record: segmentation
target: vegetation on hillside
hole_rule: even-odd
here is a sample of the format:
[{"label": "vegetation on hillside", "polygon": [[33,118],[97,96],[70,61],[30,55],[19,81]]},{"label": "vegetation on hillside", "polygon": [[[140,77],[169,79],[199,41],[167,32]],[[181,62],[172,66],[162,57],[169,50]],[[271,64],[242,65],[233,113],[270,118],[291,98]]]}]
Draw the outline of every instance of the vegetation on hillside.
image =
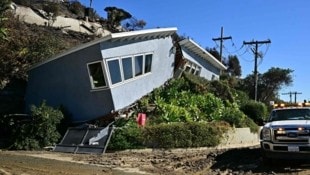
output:
[{"label": "vegetation on hillside", "polygon": [[[121,127],[113,134],[110,149],[125,149],[146,147],[167,148],[182,148],[193,147],[216,146],[221,142],[223,134],[232,127],[249,127],[253,133],[258,131],[258,125],[252,120],[262,117],[256,115],[251,118],[242,111],[236,97],[238,93],[233,93],[232,89],[218,81],[209,81],[203,78],[189,74],[185,74],[182,78],[170,80],[165,86],[156,89],[150,94],[139,100],[135,115],[138,113],[145,113],[147,117],[147,122],[145,127],[138,127],[134,117],[127,120],[117,121],[116,126]],[[217,92],[215,87],[222,87],[224,93],[220,96],[215,96],[213,92]],[[230,101],[226,98],[230,96]],[[258,103],[253,102],[256,106]]]}]

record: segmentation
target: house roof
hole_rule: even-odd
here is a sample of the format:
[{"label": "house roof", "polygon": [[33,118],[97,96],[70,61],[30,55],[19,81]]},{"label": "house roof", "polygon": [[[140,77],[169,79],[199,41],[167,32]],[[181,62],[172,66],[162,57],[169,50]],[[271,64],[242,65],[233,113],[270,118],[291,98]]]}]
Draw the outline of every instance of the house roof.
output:
[{"label": "house roof", "polygon": [[179,42],[180,46],[185,48],[202,58],[208,61],[213,65],[218,68],[222,70],[226,70],[228,68],[224,65],[208,52],[192,40],[190,39],[185,39]]},{"label": "house roof", "polygon": [[129,40],[133,41],[143,39],[141,40],[148,39],[162,38],[170,36],[175,33],[176,33],[177,29],[177,28],[173,27],[171,28],[162,28],[150,29],[135,31],[116,33],[111,33],[103,37],[93,41],[77,46],[57,55],[37,64],[31,67],[30,70],[40,66],[49,62],[57,59],[69,54],[73,53],[77,51],[91,46],[102,42],[109,41],[113,42],[118,41],[120,42]]}]

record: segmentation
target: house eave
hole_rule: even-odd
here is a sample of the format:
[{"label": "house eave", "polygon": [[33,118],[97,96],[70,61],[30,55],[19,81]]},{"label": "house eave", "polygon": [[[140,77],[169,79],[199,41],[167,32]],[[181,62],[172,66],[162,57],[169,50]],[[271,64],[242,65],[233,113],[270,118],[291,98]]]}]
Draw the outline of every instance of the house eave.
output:
[{"label": "house eave", "polygon": [[36,64],[32,66],[29,70],[31,70],[47,63],[60,58],[67,55],[94,45],[102,42],[109,41],[113,42],[118,41],[123,42],[121,41],[130,40],[144,40],[151,39],[162,38],[170,36],[175,33],[176,33],[177,29],[177,28],[173,27],[171,28],[167,28],[149,29],[137,31],[124,32],[118,33],[112,33],[96,40],[77,46],[70,49],[64,52]]},{"label": "house eave", "polygon": [[190,39],[185,39],[179,42],[179,43],[181,47],[185,48],[193,53],[198,56],[208,61],[213,65],[221,70],[225,70],[228,68],[224,65],[208,52],[192,40]]}]

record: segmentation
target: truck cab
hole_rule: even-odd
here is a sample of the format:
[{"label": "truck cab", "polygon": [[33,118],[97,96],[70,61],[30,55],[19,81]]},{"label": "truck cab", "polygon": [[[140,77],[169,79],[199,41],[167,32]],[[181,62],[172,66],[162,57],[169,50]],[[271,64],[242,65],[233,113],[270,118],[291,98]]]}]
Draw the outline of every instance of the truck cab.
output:
[{"label": "truck cab", "polygon": [[270,114],[269,118],[265,125],[262,128],[260,134],[260,142],[264,163],[269,162],[275,159],[308,159],[309,161],[310,155],[310,103],[301,103],[297,104],[293,104],[287,105],[283,104],[279,105],[274,105],[274,107]]}]

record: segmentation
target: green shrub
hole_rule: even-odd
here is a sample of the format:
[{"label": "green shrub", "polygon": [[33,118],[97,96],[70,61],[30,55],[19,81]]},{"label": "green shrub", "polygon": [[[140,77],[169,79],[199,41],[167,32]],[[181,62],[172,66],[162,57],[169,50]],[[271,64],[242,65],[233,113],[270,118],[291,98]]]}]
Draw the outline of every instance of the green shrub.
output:
[{"label": "green shrub", "polygon": [[142,132],[143,128],[138,128],[138,127],[135,123],[131,122],[130,121],[127,125],[123,125],[123,127],[117,128],[115,129],[113,133],[109,144],[108,147],[109,150],[116,150],[135,149],[144,148],[143,140],[142,136]]},{"label": "green shrub", "polygon": [[13,124],[13,126],[21,126],[13,128],[13,135],[12,139],[14,139],[13,144],[11,147],[13,149],[17,149],[30,150],[44,148],[42,147],[53,145],[57,142],[60,137],[60,135],[57,130],[57,126],[60,122],[63,117],[63,115],[60,110],[53,109],[52,107],[47,106],[44,101],[39,107],[33,106],[31,107],[31,111],[32,123],[25,123],[21,125]]},{"label": "green shrub", "polygon": [[55,18],[59,15],[60,11],[60,4],[58,3],[51,2],[47,2],[43,4],[43,10],[48,14],[52,16],[49,16],[54,18],[52,19],[57,19]]},{"label": "green shrub", "polygon": [[222,122],[213,122],[209,123],[205,122],[192,122],[188,123],[176,122],[171,124],[162,123],[162,124],[146,126],[142,128],[138,128],[137,125],[132,123],[121,128],[116,130],[113,134],[110,142],[107,149],[112,150],[136,149],[149,147],[150,148],[178,148],[201,147],[211,147],[215,146],[219,144],[222,138],[223,133],[227,131],[229,127],[229,124]]},{"label": "green shrub", "polygon": [[223,81],[219,81],[215,80],[217,81],[211,81],[209,85],[209,92],[214,94],[216,96],[223,100],[228,100],[230,102],[234,102],[234,98],[232,92],[231,93],[231,89],[228,85],[227,82]]},{"label": "green shrub", "polygon": [[84,16],[84,6],[78,1],[72,1],[70,4],[69,9],[72,13],[78,16]]},{"label": "green shrub", "polygon": [[258,102],[256,102],[252,100],[247,103],[241,106],[240,109],[245,114],[250,118],[256,123],[260,125],[262,125],[264,120],[266,120],[267,114],[267,107],[264,103]]},{"label": "green shrub", "polygon": [[210,147],[215,146],[219,144],[223,134],[226,130],[221,127],[216,123],[210,123],[202,122],[204,123],[194,122],[188,123],[178,123],[162,124],[151,126],[146,127],[144,131],[144,135],[146,139],[145,142],[149,147],[158,148],[178,148],[199,147]]},{"label": "green shrub", "polygon": [[226,107],[224,110],[222,115],[220,119],[221,120],[228,122],[231,126],[238,127],[243,127],[242,125],[242,121],[246,118],[245,114],[237,108],[235,107]]},{"label": "green shrub", "polygon": [[254,133],[258,131],[258,127],[253,120],[248,117],[240,110],[239,110],[237,105],[234,106],[228,107],[227,106],[224,110],[220,120],[226,121],[228,123],[232,126],[236,127],[237,128],[242,128],[249,127],[251,131],[252,132]]},{"label": "green shrub", "polygon": [[259,127],[251,118],[247,117],[242,121],[242,122],[241,126],[245,127],[249,127],[251,132],[254,133],[258,133],[259,131]]},{"label": "green shrub", "polygon": [[243,105],[248,103],[250,101],[249,97],[245,92],[238,90],[234,90],[234,95],[235,101],[239,106],[243,106]]}]

